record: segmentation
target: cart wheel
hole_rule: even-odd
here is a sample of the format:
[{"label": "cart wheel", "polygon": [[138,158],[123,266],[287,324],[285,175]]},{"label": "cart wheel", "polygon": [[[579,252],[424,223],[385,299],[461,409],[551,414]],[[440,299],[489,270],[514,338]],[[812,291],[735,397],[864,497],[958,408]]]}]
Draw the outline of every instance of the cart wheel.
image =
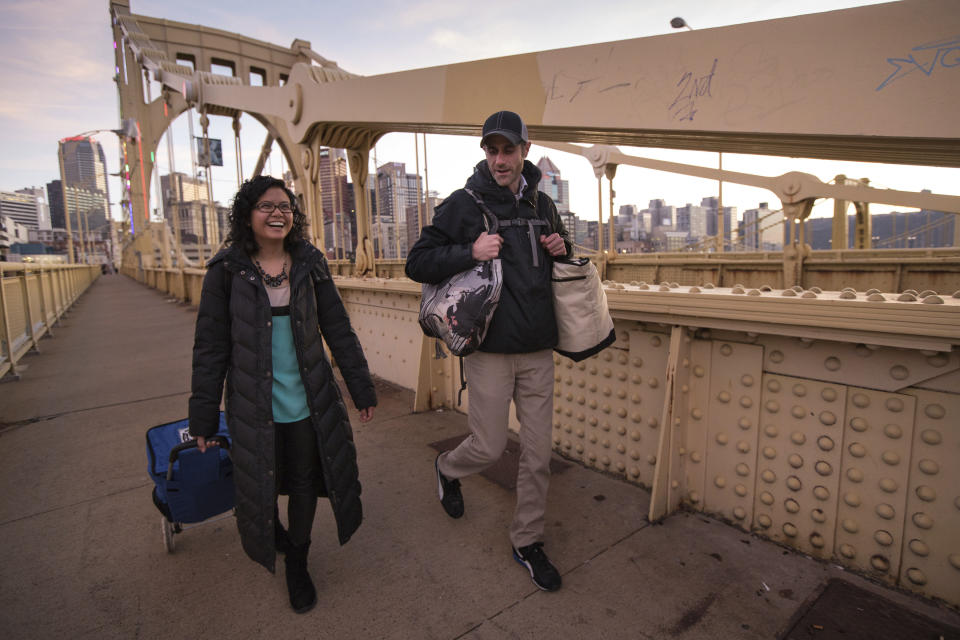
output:
[{"label": "cart wheel", "polygon": [[161,516],[161,526],[164,545],[168,553],[173,553],[175,549],[175,545],[173,525],[163,516]]}]

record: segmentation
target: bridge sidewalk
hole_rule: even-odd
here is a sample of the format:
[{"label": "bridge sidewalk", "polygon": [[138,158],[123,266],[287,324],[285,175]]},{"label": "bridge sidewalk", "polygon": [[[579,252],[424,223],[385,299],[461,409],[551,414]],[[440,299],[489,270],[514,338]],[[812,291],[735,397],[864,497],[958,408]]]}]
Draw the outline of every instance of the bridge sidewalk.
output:
[{"label": "bridge sidewalk", "polygon": [[705,517],[683,513],[652,526],[645,518],[649,497],[645,491],[573,464],[552,479],[546,546],[564,576],[564,588],[557,593],[540,593],[510,556],[507,529],[514,503],[513,494],[481,476],[465,479],[466,516],[457,522],[445,517],[436,501],[432,443],[466,432],[465,416],[450,412],[412,414],[412,392],[381,383],[375,421],[355,427],[364,492],[365,523],[347,546],[338,547],[330,511],[321,504],[313,534],[311,565],[321,600],[313,612],[299,617],[288,609],[281,568],[273,576],[244,557],[231,518],[177,535],[176,553],[166,553],[145,467],[144,432],[149,427],[185,416],[195,309],[178,304],[122,276],[101,277],[33,357],[21,381],[0,386],[0,627],[7,638],[251,637],[416,638],[495,640],[510,638],[774,638],[829,578],[841,576],[931,617],[957,625],[959,616],[907,595],[879,588],[830,565],[810,560]]}]

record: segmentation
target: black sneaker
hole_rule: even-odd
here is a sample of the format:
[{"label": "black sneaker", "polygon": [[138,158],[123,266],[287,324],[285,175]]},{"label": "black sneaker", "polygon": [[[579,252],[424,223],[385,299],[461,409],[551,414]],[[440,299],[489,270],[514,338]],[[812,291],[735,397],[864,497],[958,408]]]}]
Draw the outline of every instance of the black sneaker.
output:
[{"label": "black sneaker", "polygon": [[463,516],[464,512],[464,504],[459,480],[449,480],[440,472],[438,464],[440,455],[435,461],[435,467],[438,483],[438,491],[441,504],[447,514],[452,518],[459,518]]},{"label": "black sneaker", "polygon": [[561,587],[562,581],[561,576],[549,560],[542,548],[543,542],[538,542],[519,548],[513,548],[513,556],[516,561],[527,568],[534,584],[543,591],[556,591]]}]

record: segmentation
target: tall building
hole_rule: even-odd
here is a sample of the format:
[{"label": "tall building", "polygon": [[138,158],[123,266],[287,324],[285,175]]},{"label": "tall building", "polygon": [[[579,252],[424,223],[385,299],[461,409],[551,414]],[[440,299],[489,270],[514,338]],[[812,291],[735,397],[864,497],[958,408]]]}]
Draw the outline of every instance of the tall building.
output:
[{"label": "tall building", "polygon": [[[717,213],[718,199],[715,197],[704,197],[701,201],[701,205],[706,211],[706,215],[707,227],[706,234],[711,237],[717,236]],[[737,221],[737,208],[734,206],[723,206],[723,216],[724,242],[726,247],[730,247],[732,235]]]},{"label": "tall building", "polygon": [[24,189],[14,192],[0,191],[0,216],[7,216],[19,224],[29,228],[37,229],[41,228],[41,224],[47,216],[47,208],[42,189]]},{"label": "tall building", "polygon": [[742,221],[738,228],[739,243],[745,251],[778,251],[783,249],[784,235],[784,218],[782,212],[770,210],[767,202],[761,202],[758,208],[744,211]]},{"label": "tall building", "polygon": [[560,213],[568,212],[570,210],[569,189],[569,181],[561,179],[560,171],[552,161],[547,156],[543,156],[536,165],[542,174],[539,190],[544,192],[553,199]]},{"label": "tall building", "polygon": [[707,213],[704,207],[687,203],[685,206],[676,208],[676,230],[687,232],[689,241],[694,242],[699,242],[707,236]]},{"label": "tall building", "polygon": [[101,190],[93,190],[80,186],[67,185],[66,190],[60,180],[54,180],[47,184],[47,196],[49,204],[51,227],[55,229],[66,229],[66,222],[64,200],[64,190],[67,198],[66,209],[70,211],[71,230],[79,235],[81,229],[88,231],[98,231],[106,228],[107,199]]},{"label": "tall building", "polygon": [[321,148],[318,168],[320,177],[322,216],[324,227],[325,249],[332,255],[342,256],[352,255],[356,241],[355,218],[355,203],[351,184],[347,180],[348,166],[344,150],[335,148]]},{"label": "tall building", "polygon": [[226,218],[227,209],[210,202],[207,196],[207,183],[201,179],[178,172],[161,176],[161,190],[163,194],[163,208],[165,221],[180,228],[181,241],[189,243],[218,244],[226,237],[228,226]]},{"label": "tall building", "polygon": [[675,206],[666,205],[664,199],[655,199],[649,201],[648,207],[644,212],[650,214],[651,232],[659,228],[664,231],[675,230]]},{"label": "tall building", "polygon": [[[389,259],[399,259],[405,257],[411,245],[409,229],[407,222],[410,216],[416,223],[418,194],[418,175],[406,173],[405,163],[389,162],[378,168],[376,177],[379,196],[375,209],[376,213],[373,234],[375,240],[378,244],[377,255]],[[421,217],[426,213],[421,209]],[[424,218],[424,225],[429,222]]]},{"label": "tall building", "polygon": [[[78,136],[61,140],[59,152],[62,156],[62,172],[61,179],[68,188],[73,187],[101,194],[101,206],[79,213],[86,215],[91,229],[98,229],[106,224],[109,210],[109,196],[108,175],[105,155],[102,146],[94,139],[84,136]],[[71,215],[76,216],[77,212],[71,211]],[[70,198],[68,194],[68,206]]]}]

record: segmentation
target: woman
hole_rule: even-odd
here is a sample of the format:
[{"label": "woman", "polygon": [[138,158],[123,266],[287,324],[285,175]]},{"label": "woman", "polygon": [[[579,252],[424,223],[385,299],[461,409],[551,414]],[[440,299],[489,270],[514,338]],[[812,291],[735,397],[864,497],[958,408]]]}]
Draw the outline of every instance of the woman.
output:
[{"label": "woman", "polygon": [[[226,416],[232,439],[237,521],[242,545],[248,556],[273,572],[276,552],[285,553],[286,579],[291,606],[299,614],[310,610],[316,604],[316,591],[306,567],[318,494],[328,496],[334,513],[341,545],[346,542],[361,523],[362,513],[355,446],[347,413],[321,340],[321,333],[338,365],[363,423],[372,419],[376,396],[363,352],[331,277],[324,255],[304,238],[305,219],[292,192],[277,178],[262,176],[244,182],[233,201],[227,246],[208,263],[198,310],[193,359],[192,394],[189,403],[189,428],[202,452],[216,443],[206,441],[217,431],[220,401],[226,379]],[[280,525],[276,495],[288,495],[288,532]]]}]

